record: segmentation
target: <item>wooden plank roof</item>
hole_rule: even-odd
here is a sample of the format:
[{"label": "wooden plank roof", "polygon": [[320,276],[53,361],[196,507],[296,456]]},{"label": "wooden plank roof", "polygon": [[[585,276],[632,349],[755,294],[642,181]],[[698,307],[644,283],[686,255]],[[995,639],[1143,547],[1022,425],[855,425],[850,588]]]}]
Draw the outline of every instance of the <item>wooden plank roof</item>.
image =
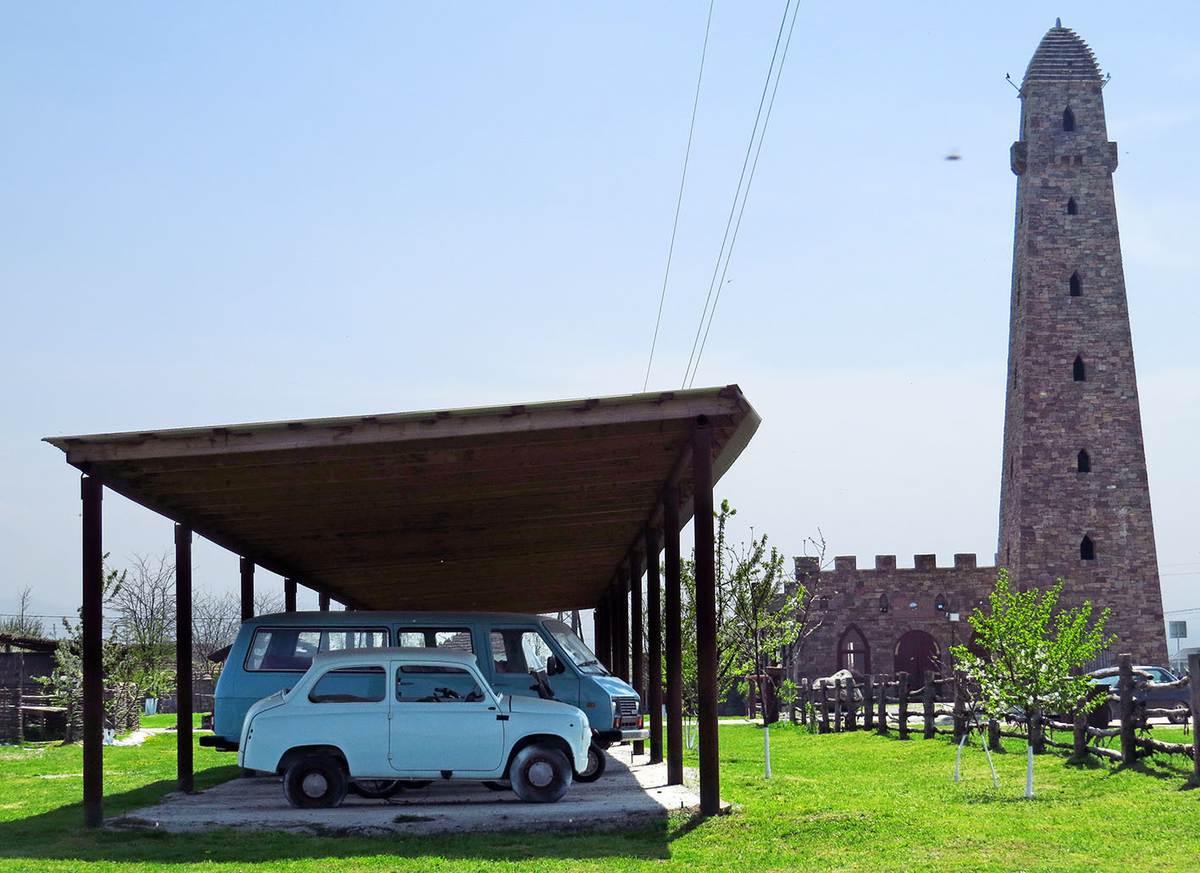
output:
[{"label": "wooden plank roof", "polygon": [[358,608],[542,611],[593,607],[649,524],[658,524],[660,491],[668,481],[677,481],[684,499],[683,520],[691,518],[690,434],[701,416],[713,429],[714,479],[730,467],[757,428],[760,419],[736,385],[726,387],[498,407],[49,438],[77,468],[100,479],[104,485],[268,569]]}]

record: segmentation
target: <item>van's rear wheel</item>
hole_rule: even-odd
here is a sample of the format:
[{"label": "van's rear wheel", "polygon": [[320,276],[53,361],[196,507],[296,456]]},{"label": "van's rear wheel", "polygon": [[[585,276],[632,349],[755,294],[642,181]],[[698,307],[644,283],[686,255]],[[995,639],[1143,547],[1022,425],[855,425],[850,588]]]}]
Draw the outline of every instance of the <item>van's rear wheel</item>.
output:
[{"label": "van's rear wheel", "polygon": [[556,749],[536,744],[526,747],[517,753],[510,768],[509,775],[513,790],[525,802],[554,802],[561,798],[569,788],[572,780],[572,768],[565,755]]},{"label": "van's rear wheel", "polygon": [[344,799],[348,789],[348,781],[345,768],[339,760],[328,754],[304,755],[289,765],[283,777],[283,787],[285,795],[291,805],[298,808],[316,808],[337,807]]},{"label": "van's rear wheel", "polygon": [[583,783],[590,783],[596,781],[606,771],[607,757],[603,750],[594,743],[589,745],[587,763],[583,771],[579,771],[574,774],[574,780]]}]

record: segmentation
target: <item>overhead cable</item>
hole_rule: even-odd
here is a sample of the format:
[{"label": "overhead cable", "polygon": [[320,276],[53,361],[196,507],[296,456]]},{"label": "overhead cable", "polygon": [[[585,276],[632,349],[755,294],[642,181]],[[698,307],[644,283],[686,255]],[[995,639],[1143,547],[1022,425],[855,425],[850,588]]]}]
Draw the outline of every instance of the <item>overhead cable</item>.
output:
[{"label": "overhead cable", "polygon": [[[725,283],[725,277],[757,164],[783,66],[794,29],[799,6],[798,0],[793,8],[792,0],[787,0],[780,25],[758,108],[727,223],[686,370],[681,388],[694,383],[700,360],[712,322],[721,288]],[[789,9],[793,13],[789,26],[788,21]],[[783,39],[785,25],[787,29],[787,39]],[[784,50],[780,55],[781,42]],[[758,129],[762,122],[761,135]],[[769,91],[770,103],[766,99]]]}]

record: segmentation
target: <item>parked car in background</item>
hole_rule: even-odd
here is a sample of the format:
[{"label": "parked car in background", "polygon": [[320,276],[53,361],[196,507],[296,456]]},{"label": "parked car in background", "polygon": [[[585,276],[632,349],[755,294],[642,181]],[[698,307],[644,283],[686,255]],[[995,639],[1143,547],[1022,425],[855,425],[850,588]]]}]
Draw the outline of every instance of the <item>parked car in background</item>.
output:
[{"label": "parked car in background", "polygon": [[280,773],[287,801],[298,808],[339,806],[353,782],[366,788],[358,793],[379,797],[375,789],[407,780],[509,780],[512,790],[525,802],[553,802],[566,794],[576,771],[586,767],[592,731],[582,710],[559,701],[496,693],[482,676],[472,654],[441,649],[377,648],[319,654],[290,690],[280,691],[253,704],[245,714],[237,760],[243,768]]},{"label": "parked car in background", "polygon": [[[1190,691],[1187,687],[1163,689],[1150,687],[1139,688],[1137,684],[1147,682],[1159,684],[1176,682],[1180,679],[1167,669],[1154,666],[1135,665],[1133,669],[1150,675],[1150,679],[1134,674],[1135,686],[1133,693],[1134,704],[1154,708],[1169,709],[1185,707],[1190,709]],[[1089,723],[1098,726],[1107,726],[1118,712],[1117,703],[1105,702],[1100,705],[1089,718]],[[1119,675],[1111,675],[1096,677],[1092,673],[1098,691],[1105,694],[1118,694]],[[1169,721],[1176,724],[1183,723],[1186,718],[1182,715],[1169,717]]]}]

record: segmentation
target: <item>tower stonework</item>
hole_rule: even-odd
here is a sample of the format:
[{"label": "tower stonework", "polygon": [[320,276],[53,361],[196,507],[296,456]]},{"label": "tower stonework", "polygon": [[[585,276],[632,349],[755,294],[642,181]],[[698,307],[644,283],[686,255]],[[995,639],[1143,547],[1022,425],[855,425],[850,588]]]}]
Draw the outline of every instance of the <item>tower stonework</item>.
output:
[{"label": "tower stonework", "polygon": [[1064,579],[1064,605],[1088,600],[1113,612],[1107,629],[1119,637],[1109,652],[1132,652],[1137,663],[1165,664],[1167,653],[1145,457],[1112,179],[1117,163],[1117,146],[1107,138],[1102,91],[1104,82],[1090,48],[1069,29],[1057,25],[1046,34],[1028,66],[1021,89],[1022,111],[1020,137],[1011,150],[1012,170],[1018,175],[998,558],[1016,588],[1049,588],[1058,577]]}]

